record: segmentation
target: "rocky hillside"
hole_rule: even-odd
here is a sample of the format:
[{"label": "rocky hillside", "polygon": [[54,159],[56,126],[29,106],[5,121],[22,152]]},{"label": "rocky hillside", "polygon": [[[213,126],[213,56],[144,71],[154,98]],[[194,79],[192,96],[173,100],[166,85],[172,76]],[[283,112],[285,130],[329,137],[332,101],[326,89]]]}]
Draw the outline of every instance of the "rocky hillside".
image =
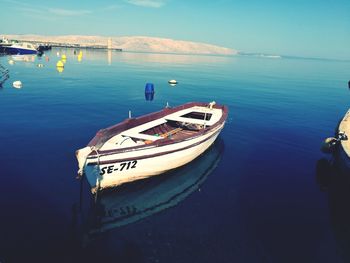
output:
[{"label": "rocky hillside", "polygon": [[[197,54],[233,55],[238,53],[233,49],[217,46],[209,44],[194,42],[177,40],[164,38],[147,37],[141,36],[127,36],[125,37],[111,37],[112,41],[112,48],[121,48],[125,51],[150,52],[165,53]],[[50,36],[28,35],[6,35],[7,39],[28,40],[43,42],[54,42],[87,45],[107,45],[108,37],[94,36],[69,35],[65,36]]]}]

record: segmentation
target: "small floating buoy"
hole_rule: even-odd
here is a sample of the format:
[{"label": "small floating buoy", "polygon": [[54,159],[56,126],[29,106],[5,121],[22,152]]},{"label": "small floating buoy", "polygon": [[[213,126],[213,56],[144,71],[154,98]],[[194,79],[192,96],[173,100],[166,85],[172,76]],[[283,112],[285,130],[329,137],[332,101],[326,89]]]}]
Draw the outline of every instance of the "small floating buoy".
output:
[{"label": "small floating buoy", "polygon": [[148,101],[153,101],[154,97],[154,93],[145,93],[145,100]]},{"label": "small floating buoy", "polygon": [[18,80],[19,81],[14,81],[13,83],[13,87],[18,89],[22,88],[22,82]]},{"label": "small floating buoy", "polygon": [[171,80],[168,81],[168,83],[172,86],[174,86],[179,83],[175,80],[173,79]]},{"label": "small floating buoy", "polygon": [[154,84],[152,83],[146,83],[145,90],[146,95],[148,93],[154,93]]},{"label": "small floating buoy", "polygon": [[145,87],[145,97],[146,101],[152,101],[154,98],[154,87],[153,83],[147,83]]},{"label": "small floating buoy", "polygon": [[330,138],[326,138],[322,144],[321,149],[322,152],[325,153],[330,153],[334,152],[335,149],[339,142],[339,140],[338,140],[334,137],[328,137]]},{"label": "small floating buoy", "polygon": [[62,73],[64,69],[64,64],[61,60],[57,62],[56,67],[57,71],[60,73]]},{"label": "small floating buoy", "polygon": [[62,69],[64,67],[64,63],[60,60],[59,60],[56,65],[57,68],[61,67]]},{"label": "small floating buoy", "polygon": [[49,60],[49,57],[47,56],[46,55],[45,59],[48,63]]},{"label": "small floating buoy", "polygon": [[67,58],[65,54],[64,53],[61,57],[62,60],[66,60]]},{"label": "small floating buoy", "polygon": [[11,65],[14,65],[14,60],[10,59],[12,60],[10,60],[7,62]]},{"label": "small floating buoy", "polygon": [[60,54],[60,53],[58,51],[56,54],[58,58]]},{"label": "small floating buoy", "polygon": [[44,65],[40,63],[36,66],[40,68],[44,67]]}]

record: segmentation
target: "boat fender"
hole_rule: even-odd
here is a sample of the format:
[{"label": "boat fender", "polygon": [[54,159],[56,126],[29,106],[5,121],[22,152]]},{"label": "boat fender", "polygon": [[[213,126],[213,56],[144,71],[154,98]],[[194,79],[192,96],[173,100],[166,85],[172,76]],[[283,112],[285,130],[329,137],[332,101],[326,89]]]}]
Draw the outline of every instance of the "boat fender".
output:
[{"label": "boat fender", "polygon": [[326,138],[322,144],[321,149],[322,152],[325,153],[330,153],[334,152],[335,148],[336,150],[336,146],[337,146],[339,141],[334,137],[328,137],[330,138]]},{"label": "boat fender", "polygon": [[13,87],[18,89],[22,88],[22,82],[18,80],[19,81],[14,81],[13,83]]}]

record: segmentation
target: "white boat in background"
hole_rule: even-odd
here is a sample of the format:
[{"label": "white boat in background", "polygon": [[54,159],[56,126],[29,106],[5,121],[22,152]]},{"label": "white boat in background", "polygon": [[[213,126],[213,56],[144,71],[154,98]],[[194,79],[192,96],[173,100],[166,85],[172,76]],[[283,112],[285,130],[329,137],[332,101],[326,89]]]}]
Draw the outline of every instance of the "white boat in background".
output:
[{"label": "white boat in background", "polygon": [[79,175],[85,174],[93,192],[106,188],[117,186],[125,183],[154,176],[189,163],[209,148],[216,139],[223,128],[228,114],[227,106],[217,105],[214,101],[208,104],[197,102],[192,102],[173,108],[165,108],[160,111],[136,118],[130,118],[116,125],[99,131],[87,146],[76,152],[79,166]]},{"label": "white boat in background", "polygon": [[0,53],[5,53],[6,48],[12,45],[13,43],[8,40],[7,38],[3,37],[4,38],[0,39]]}]

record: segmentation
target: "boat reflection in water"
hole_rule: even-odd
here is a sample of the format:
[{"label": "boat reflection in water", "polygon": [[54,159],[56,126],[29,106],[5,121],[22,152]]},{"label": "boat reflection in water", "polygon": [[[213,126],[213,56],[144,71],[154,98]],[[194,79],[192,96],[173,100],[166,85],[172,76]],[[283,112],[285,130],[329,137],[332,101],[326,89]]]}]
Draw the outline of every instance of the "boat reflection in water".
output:
[{"label": "boat reflection in water", "polygon": [[28,62],[35,62],[35,57],[37,56],[33,55],[12,55],[11,57],[13,61],[14,61],[21,62],[19,61]]},{"label": "boat reflection in water", "polygon": [[[316,168],[316,180],[320,186],[320,190],[328,193],[328,199],[331,223],[339,251],[340,254],[345,262],[350,262],[350,211],[349,207],[350,203],[350,166],[348,166],[350,161],[347,156],[343,156],[341,150],[336,152],[332,158],[330,159],[323,158],[317,161]],[[344,157],[348,158],[347,161]]]},{"label": "boat reflection in water", "polygon": [[184,166],[167,173],[144,180],[126,184],[112,190],[106,190],[100,193],[97,198],[96,203],[90,210],[90,215],[88,218],[87,230],[85,232],[90,238],[94,235],[111,229],[126,225],[150,216],[170,207],[174,207],[192,193],[198,189],[217,166],[224,148],[224,142],[219,138],[206,152],[190,163]]}]

